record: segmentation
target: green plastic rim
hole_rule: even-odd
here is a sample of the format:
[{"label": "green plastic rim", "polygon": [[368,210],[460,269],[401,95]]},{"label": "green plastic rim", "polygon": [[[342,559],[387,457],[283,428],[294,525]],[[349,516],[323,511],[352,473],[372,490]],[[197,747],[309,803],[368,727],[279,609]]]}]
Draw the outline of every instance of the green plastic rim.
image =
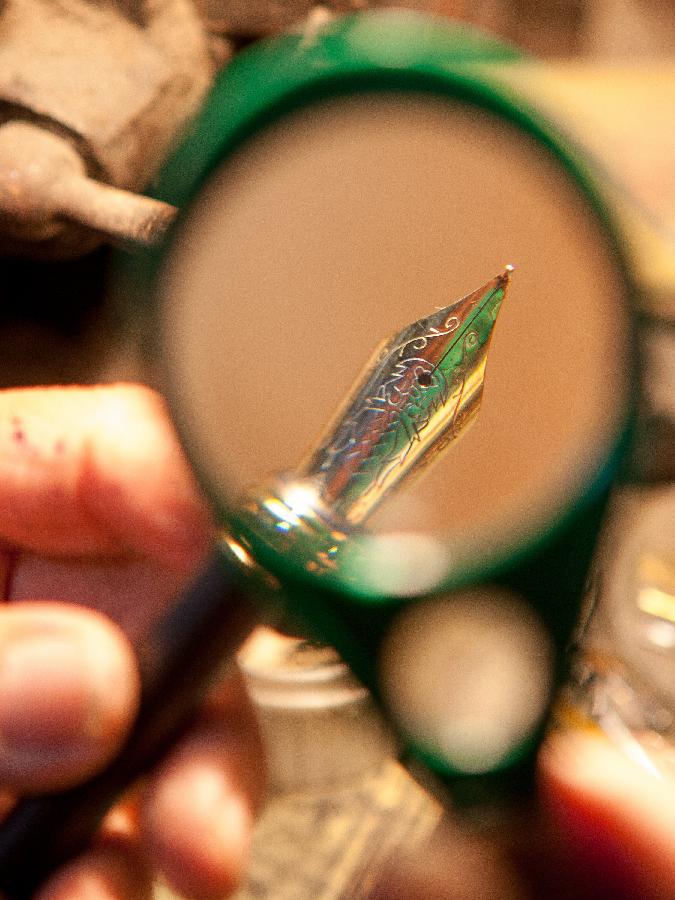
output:
[{"label": "green plastic rim", "polygon": [[[562,165],[587,201],[604,230],[626,287],[626,315],[633,320],[631,301],[635,291],[617,229],[596,182],[591,164],[566,136],[500,81],[498,71],[523,59],[521,52],[480,32],[430,16],[401,11],[359,13],[336,20],[310,39],[300,34],[290,34],[256,44],[238,56],[219,76],[200,115],[164,168],[152,195],[179,207],[181,213],[162,244],[136,261],[136,289],[151,300],[148,342],[150,349],[161,330],[161,271],[189,206],[215,171],[241,145],[283,117],[315,102],[367,92],[406,91],[461,101],[508,120],[537,141]],[[531,559],[568,533],[572,524],[582,519],[597,520],[598,503],[603,506],[610,486],[620,472],[629,445],[638,390],[637,350],[628,346],[626,356],[634,366],[634,395],[628,399],[629,414],[610,451],[584,489],[549,526],[505,555],[478,560],[472,568],[450,573],[437,587],[438,593],[472,581],[496,578]],[[224,523],[230,522],[232,514],[190,451],[190,434],[181,424],[179,404],[174,402],[170,373],[164,386],[182,439],[204,488]],[[292,559],[260,546],[253,548],[260,562],[276,575],[312,585],[316,579]],[[328,587],[344,595],[380,604],[391,598],[335,580]],[[154,346],[161,367],[160,347]]]}]

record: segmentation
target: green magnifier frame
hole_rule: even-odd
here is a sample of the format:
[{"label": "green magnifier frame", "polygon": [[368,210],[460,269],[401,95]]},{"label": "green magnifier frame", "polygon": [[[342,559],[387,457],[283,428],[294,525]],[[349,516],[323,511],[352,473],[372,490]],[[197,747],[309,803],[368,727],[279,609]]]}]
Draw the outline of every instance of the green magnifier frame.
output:
[{"label": "green magnifier frame", "polygon": [[[388,711],[377,668],[381,646],[392,625],[410,605],[430,596],[445,595],[487,582],[524,597],[549,636],[554,653],[552,685],[559,684],[566,674],[565,655],[576,623],[609,492],[626,467],[639,393],[639,367],[634,340],[632,301],[634,290],[619,231],[605,202],[596,169],[562,132],[508,86],[508,70],[524,63],[519,50],[466,27],[426,15],[389,11],[360,13],[333,20],[315,32],[288,34],[261,42],[240,53],[218,78],[201,112],[160,174],[152,195],[179,207],[180,215],[162,244],[134,260],[132,275],[153,367],[167,396],[189,458],[222,521],[258,563],[278,581],[287,614],[315,638],[333,645]],[[583,481],[536,531],[504,549],[447,568],[421,596],[405,596],[347,578],[339,571],[319,577],[308,571],[301,558],[267,543],[238,519],[235,507],[217,485],[196,444],[178,375],[173,370],[164,342],[166,332],[165,275],[193,206],[227,161],[273,127],[304,110],[335,101],[391,94],[462,104],[527,136],[564,175],[605,237],[621,286],[615,305],[625,323],[622,352],[626,373],[620,416],[613,426],[611,439]],[[455,803],[462,806],[512,796],[530,788],[535,751],[545,730],[545,713],[531,731],[493,765],[480,772],[462,771],[403,727],[408,747],[451,786]],[[223,566],[236,565],[231,554],[223,544]]]}]

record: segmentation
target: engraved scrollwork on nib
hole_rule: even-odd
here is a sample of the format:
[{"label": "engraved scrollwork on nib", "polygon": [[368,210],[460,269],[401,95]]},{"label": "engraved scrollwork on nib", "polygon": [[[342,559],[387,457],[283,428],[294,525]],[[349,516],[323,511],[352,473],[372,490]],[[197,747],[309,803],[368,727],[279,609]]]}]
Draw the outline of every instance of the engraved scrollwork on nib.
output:
[{"label": "engraved scrollwork on nib", "polygon": [[258,532],[257,537],[276,547],[291,542],[297,555],[303,556],[307,570],[323,575],[336,571],[351,528],[359,527],[401,481],[424,469],[460,437],[477,417],[481,401],[487,356],[495,322],[509,283],[512,266],[507,266],[503,272],[475,292],[412,323],[382,343],[310,455],[294,472],[252,493],[241,509],[247,528]]},{"label": "engraved scrollwork on nib", "polygon": [[[351,525],[361,523],[399,481],[420,467],[427,456],[435,458],[432,446],[448,432],[456,439],[474,419],[480,403],[487,353],[496,317],[508,284],[511,267],[507,267],[504,272],[477,291],[411,324],[384,342],[375,357],[376,363],[365,371],[351,393],[338,420],[330,424],[318,446],[297,474],[320,479],[322,502]],[[450,443],[446,436],[442,445]]]}]

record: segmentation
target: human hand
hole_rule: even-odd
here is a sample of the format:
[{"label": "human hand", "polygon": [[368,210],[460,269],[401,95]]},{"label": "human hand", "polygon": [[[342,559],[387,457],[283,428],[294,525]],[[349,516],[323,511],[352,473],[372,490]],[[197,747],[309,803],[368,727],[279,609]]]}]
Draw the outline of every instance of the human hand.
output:
[{"label": "human hand", "polygon": [[675,773],[672,750],[653,755],[654,768],[638,763],[601,735],[555,734],[550,737],[540,757],[540,809],[536,821],[521,822],[509,834],[501,833],[493,839],[468,834],[460,825],[450,823],[437,834],[429,846],[417,851],[405,863],[394,866],[372,893],[371,900],[527,900],[675,900]]},{"label": "human hand", "polygon": [[[0,577],[6,602],[0,608],[0,788],[5,808],[18,796],[63,789],[102,769],[120,747],[137,710],[139,682],[131,641],[138,640],[204,560],[215,537],[213,522],[182,455],[160,398],[143,387],[119,385],[110,387],[29,389],[0,392]],[[139,900],[149,896],[152,871],[158,871],[181,895],[208,900],[232,891],[243,869],[254,811],[262,792],[262,755],[255,720],[240,682],[234,676],[213,690],[195,727],[154,774],[106,820],[92,850],[57,873],[38,893],[40,900]]]}]

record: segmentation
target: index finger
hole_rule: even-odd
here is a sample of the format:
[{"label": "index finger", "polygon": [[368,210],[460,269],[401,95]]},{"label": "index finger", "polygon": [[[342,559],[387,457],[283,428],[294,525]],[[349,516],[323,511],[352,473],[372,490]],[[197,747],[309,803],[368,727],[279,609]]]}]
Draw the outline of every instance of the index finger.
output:
[{"label": "index finger", "polygon": [[0,391],[0,538],[17,547],[44,554],[74,556],[139,556],[152,558],[179,570],[190,570],[202,556],[214,536],[210,511],[185,460],[161,397],[141,385],[117,384],[112,386],[37,388]]}]

